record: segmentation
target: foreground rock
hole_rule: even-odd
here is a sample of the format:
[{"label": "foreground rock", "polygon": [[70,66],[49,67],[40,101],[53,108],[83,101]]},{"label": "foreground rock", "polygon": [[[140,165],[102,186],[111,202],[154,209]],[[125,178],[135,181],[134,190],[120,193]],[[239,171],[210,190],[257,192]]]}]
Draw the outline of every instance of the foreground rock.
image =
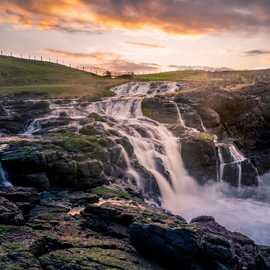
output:
[{"label": "foreground rock", "polygon": [[[182,217],[172,215],[158,208],[150,206],[143,202],[139,195],[123,189],[116,185],[112,186],[101,186],[88,191],[49,190],[40,194],[39,199],[34,201],[30,211],[24,212],[19,210],[20,203],[26,199],[22,188],[12,191],[2,189],[1,194],[13,200],[8,203],[2,196],[1,203],[9,206],[9,213],[13,213],[8,223],[4,223],[1,215],[0,234],[0,269],[14,270],[32,269],[36,270],[83,269],[110,269],[137,270],[148,269],[152,270],[173,269],[183,269],[218,270],[222,269],[231,270],[237,269],[260,270],[270,269],[270,248],[257,246],[252,240],[238,233],[233,233],[216,223],[212,217],[202,217],[193,219],[189,225]],[[21,222],[23,214],[24,224]]]},{"label": "foreground rock", "polygon": [[21,225],[24,221],[24,219],[21,210],[13,203],[2,197],[0,197],[0,223],[10,225],[8,224]]}]

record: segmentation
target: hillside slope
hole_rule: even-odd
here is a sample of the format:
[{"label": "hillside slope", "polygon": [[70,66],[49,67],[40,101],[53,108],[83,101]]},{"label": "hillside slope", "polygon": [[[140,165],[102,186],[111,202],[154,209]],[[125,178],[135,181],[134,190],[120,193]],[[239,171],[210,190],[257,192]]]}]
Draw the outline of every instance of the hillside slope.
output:
[{"label": "hillside slope", "polygon": [[120,79],[113,79],[101,77],[90,73],[81,71],[57,64],[47,62],[35,61],[4,56],[0,56],[0,95],[12,93],[25,92],[37,92],[46,93],[50,96],[80,96],[85,95],[98,98],[111,95],[110,88],[115,85],[121,84],[126,81]]}]

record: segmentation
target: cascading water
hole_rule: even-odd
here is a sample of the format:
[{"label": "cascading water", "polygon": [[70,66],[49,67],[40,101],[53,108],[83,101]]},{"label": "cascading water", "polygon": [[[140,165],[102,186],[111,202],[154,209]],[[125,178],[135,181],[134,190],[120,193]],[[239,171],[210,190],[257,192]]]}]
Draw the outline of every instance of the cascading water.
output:
[{"label": "cascading water", "polygon": [[182,127],[186,127],[185,122],[183,118],[179,108],[177,104],[177,103],[172,101],[172,102],[175,106],[177,112],[178,118],[178,120],[180,124]]},{"label": "cascading water", "polygon": [[[77,119],[78,120],[88,117],[88,113],[81,109],[78,105],[78,100],[75,99],[66,101],[68,103],[66,104],[61,104],[62,100],[58,100],[56,99],[52,101],[46,100],[51,103],[50,104],[50,114],[46,115],[43,117],[32,120],[26,127],[24,131],[18,135],[26,136],[30,136],[34,135],[39,132],[42,128],[42,122],[44,121],[51,120],[59,118],[59,116],[63,115],[68,118],[72,120],[69,126],[73,126],[78,129],[81,127],[78,123]],[[34,102],[38,102],[41,100],[27,100],[29,101]]]},{"label": "cascading water", "polygon": [[[70,109],[64,108],[65,112],[75,118],[85,118],[91,111],[114,119],[110,125],[103,123],[105,129],[113,129],[113,133],[128,139],[133,148],[137,163],[134,163],[123,146],[119,145],[126,164],[127,179],[135,180],[136,185],[148,200],[157,191],[151,181],[156,182],[160,194],[162,207],[167,209],[188,219],[201,215],[210,215],[215,217],[218,222],[230,229],[245,233],[261,244],[270,244],[269,228],[270,224],[270,197],[266,196],[263,200],[258,200],[257,192],[265,191],[264,187],[254,190],[254,196],[248,197],[241,195],[245,188],[237,190],[237,193],[223,181],[208,186],[200,187],[195,182],[188,174],[184,167],[180,152],[180,144],[176,137],[163,125],[149,118],[143,116],[142,109],[142,101],[145,96],[160,95],[176,91],[179,87],[178,83],[158,82],[149,82],[145,83],[130,83],[114,88],[115,97],[98,102],[92,103],[80,110],[73,104]],[[219,147],[220,171],[220,180],[224,179],[224,170],[229,162],[238,169],[238,183],[240,187],[243,175],[241,164],[244,158],[236,148],[227,144],[229,154],[225,156]],[[176,106],[179,121],[185,129],[190,129],[185,126],[178,106]],[[52,114],[61,112],[61,106],[56,105]],[[137,165],[147,171],[147,176],[143,175]]]},{"label": "cascading water", "polygon": [[223,143],[217,143],[216,145],[218,153],[219,160],[219,164],[220,170],[219,168],[218,178],[221,183],[224,179],[224,170],[226,166],[232,166],[236,168],[238,172],[238,174],[237,179],[238,177],[237,185],[240,189],[241,185],[242,179],[242,162],[246,160],[246,159],[241,152],[237,149],[235,145],[231,143],[227,144]]},{"label": "cascading water", "polygon": [[[132,83],[118,87],[113,90],[117,95],[117,97],[90,105],[87,109],[90,112],[94,112],[114,117],[116,124],[110,129],[113,129],[129,140],[133,147],[135,155],[139,163],[151,174],[158,185],[160,191],[162,202],[162,206],[176,214],[182,215],[188,219],[200,215],[211,215],[215,217],[217,221],[226,226],[230,229],[239,231],[249,235],[259,243],[266,244],[270,244],[270,237],[268,229],[270,225],[270,208],[268,202],[260,202],[253,199],[242,198],[233,195],[233,191],[225,182],[217,183],[210,186],[200,187],[194,181],[187,173],[184,167],[180,153],[180,146],[177,140],[166,127],[142,115],[141,104],[144,96],[165,93],[164,89],[168,89],[169,93],[177,88],[164,87],[165,82],[160,84],[142,83]],[[146,180],[133,166],[129,156],[124,151],[128,166],[127,173],[135,178],[138,185],[147,197],[147,193],[150,189],[146,189]],[[238,183],[241,184],[242,177],[241,170],[239,165],[244,158],[231,143],[229,150],[231,161],[235,163],[238,169]],[[224,156],[221,153],[220,158],[223,168],[226,161]],[[154,87],[161,87],[163,91],[159,91]],[[180,112],[179,122],[183,124]],[[220,179],[222,179],[223,172],[221,168]]]},{"label": "cascading water", "polygon": [[[121,97],[92,104],[88,107],[88,112],[94,112],[114,117],[118,122],[113,128],[122,136],[127,138],[133,147],[136,158],[140,165],[144,167],[149,174],[153,176],[158,186],[161,195],[163,207],[174,212],[178,209],[178,198],[183,193],[187,193],[195,187],[194,181],[188,174],[184,168],[177,139],[166,127],[151,119],[143,117],[141,105],[143,99],[137,96],[138,92],[140,96],[156,93],[166,93],[177,89],[175,84],[168,84],[164,83],[154,86],[150,83],[141,85],[133,83],[115,88],[113,91]],[[154,191],[152,190],[147,190],[146,186],[148,186],[145,179],[137,173],[135,177],[145,195]],[[128,88],[131,91],[130,98],[122,98],[123,93],[129,96]],[[134,170],[129,161],[128,170],[133,172],[134,177]],[[161,91],[155,88],[161,88]]]},{"label": "cascading water", "polygon": [[2,164],[0,161],[0,188],[1,186],[4,187],[8,187],[12,186],[12,185],[9,180],[7,175],[2,166]]}]

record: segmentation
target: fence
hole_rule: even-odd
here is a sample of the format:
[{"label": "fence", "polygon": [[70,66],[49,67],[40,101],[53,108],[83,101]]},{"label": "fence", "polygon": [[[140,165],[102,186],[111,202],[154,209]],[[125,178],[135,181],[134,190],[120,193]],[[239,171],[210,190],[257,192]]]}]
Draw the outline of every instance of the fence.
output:
[{"label": "fence", "polygon": [[109,71],[98,66],[86,64],[72,64],[57,57],[46,56],[42,55],[36,55],[24,54],[16,53],[9,51],[0,50],[0,55],[3,56],[12,57],[20,59],[27,61],[39,62],[50,63],[66,66],[75,69],[91,73],[96,75],[107,76],[115,77],[124,76],[134,76],[134,72],[121,72]]}]

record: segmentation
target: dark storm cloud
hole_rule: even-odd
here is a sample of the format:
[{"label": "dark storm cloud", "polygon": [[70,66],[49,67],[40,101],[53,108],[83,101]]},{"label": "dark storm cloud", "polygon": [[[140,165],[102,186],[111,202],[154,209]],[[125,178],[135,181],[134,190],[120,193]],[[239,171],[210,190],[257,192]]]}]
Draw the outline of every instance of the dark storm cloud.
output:
[{"label": "dark storm cloud", "polygon": [[249,50],[251,51],[246,51],[245,54],[249,56],[253,56],[264,55],[270,55],[270,50]]}]

